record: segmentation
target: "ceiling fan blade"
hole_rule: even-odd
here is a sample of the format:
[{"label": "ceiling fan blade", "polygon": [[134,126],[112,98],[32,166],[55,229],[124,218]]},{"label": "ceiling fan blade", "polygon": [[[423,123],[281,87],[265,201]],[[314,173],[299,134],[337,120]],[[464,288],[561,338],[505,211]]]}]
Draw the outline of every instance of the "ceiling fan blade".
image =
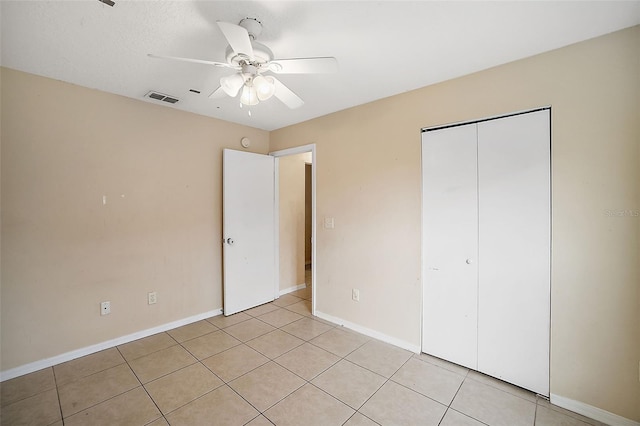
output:
[{"label": "ceiling fan blade", "polygon": [[250,58],[253,58],[254,54],[248,31],[244,28],[238,25],[233,24],[221,21],[217,21],[217,23],[236,55],[244,54]]},{"label": "ceiling fan blade", "polygon": [[336,58],[332,57],[313,57],[311,58],[285,59],[276,59],[270,62],[270,70],[278,74],[292,74],[315,73],[336,73],[338,70],[338,64]]},{"label": "ceiling fan blade", "polygon": [[223,98],[227,96],[222,87],[223,86],[220,86],[213,92],[208,96],[211,99],[219,99]]},{"label": "ceiling fan blade", "polygon": [[241,69],[238,67],[234,66],[227,63],[217,62],[205,60],[179,57],[167,56],[151,54],[147,55],[152,58],[173,60],[210,65],[235,69]]},{"label": "ceiling fan blade", "polygon": [[274,96],[284,103],[287,106],[291,109],[295,109],[301,107],[305,102],[297,95],[282,83],[275,78],[271,77],[274,80],[275,90]]}]

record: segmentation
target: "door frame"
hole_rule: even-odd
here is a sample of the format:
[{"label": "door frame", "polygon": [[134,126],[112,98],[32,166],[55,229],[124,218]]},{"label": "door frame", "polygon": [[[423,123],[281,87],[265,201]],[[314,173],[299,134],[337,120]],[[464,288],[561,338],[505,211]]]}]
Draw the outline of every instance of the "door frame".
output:
[{"label": "door frame", "polygon": [[316,273],[317,269],[316,252],[316,175],[317,166],[316,143],[270,152],[268,153],[275,158],[275,176],[274,180],[275,190],[275,245],[274,249],[276,254],[275,275],[275,298],[280,297],[279,268],[280,260],[279,255],[280,251],[279,230],[279,206],[280,202],[279,185],[279,158],[282,157],[311,152],[312,161],[311,164],[311,172],[312,178],[311,187],[312,209],[312,221],[311,226],[312,230],[311,259],[312,301],[311,313],[315,316],[316,304],[316,290],[317,286]]}]

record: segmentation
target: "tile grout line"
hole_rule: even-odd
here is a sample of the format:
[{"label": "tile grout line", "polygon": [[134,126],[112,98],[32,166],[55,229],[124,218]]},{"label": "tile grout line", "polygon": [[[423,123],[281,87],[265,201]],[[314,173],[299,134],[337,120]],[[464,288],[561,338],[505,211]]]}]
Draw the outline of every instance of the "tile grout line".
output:
[{"label": "tile grout line", "polygon": [[[320,347],[310,342],[303,339],[303,343],[281,354],[273,359],[254,348],[246,344],[250,341],[270,333],[269,332],[243,343],[241,343],[254,350],[264,356],[270,360],[267,362],[272,362],[303,380],[304,384],[290,392],[285,396],[281,399],[276,402],[263,411],[261,411],[256,407],[248,401],[234,389],[234,388],[227,384],[232,390],[253,407],[260,412],[260,415],[264,416],[268,421],[272,423],[270,419],[265,415],[266,411],[283,401],[297,391],[308,384],[328,395],[332,398],[348,407],[353,409],[353,408],[341,400],[318,387],[310,381],[300,376],[294,372],[290,370],[284,366],[280,365],[275,359],[287,353],[288,353],[301,346],[305,343],[309,343],[325,351],[327,350]],[[312,380],[319,376],[333,366],[339,362],[346,359],[346,357],[363,346],[371,340],[369,337],[367,340],[347,354],[341,357],[338,355],[329,351],[326,351],[341,358],[335,363],[328,367],[320,373],[315,376]],[[288,334],[285,330],[281,330],[282,327],[301,320],[305,318],[300,318],[300,319],[276,328],[277,331],[278,329]],[[324,332],[315,337],[309,340],[312,340],[338,327],[332,327],[331,329]],[[250,373],[248,372],[238,377],[238,378],[245,375]],[[354,414],[359,411],[355,409]],[[253,371],[261,366],[259,366],[252,370]],[[259,319],[257,316],[253,318]],[[298,338],[297,336],[291,335],[294,337]],[[262,315],[268,314],[268,312],[264,314]],[[314,317],[309,317],[312,319]]]},{"label": "tile grout line", "polygon": [[[506,384],[514,387],[525,392],[533,392],[519,387],[508,382],[501,381],[501,380],[472,369],[451,362],[440,358],[435,357],[438,359],[454,365],[459,366],[467,370],[464,375],[457,373],[429,360],[418,360],[429,363],[429,364],[464,377],[463,383],[468,379],[481,384],[485,385],[494,389],[536,405],[539,405],[538,401],[537,394],[533,393],[536,398],[536,402],[532,401],[516,393],[494,384],[493,380],[497,380]],[[471,372],[474,372],[487,377],[492,380],[487,381],[482,381],[470,376]]]},{"label": "tile grout line", "polygon": [[[260,413],[254,417],[247,422],[242,425],[245,426],[249,424],[258,418],[259,417],[264,415],[261,413]],[[273,424],[270,420],[265,417],[266,420],[269,421],[270,424]]]},{"label": "tile grout line", "polygon": [[380,426],[380,423],[379,423],[362,413],[358,410],[356,410],[343,424],[342,422],[342,426],[346,425],[356,414],[359,414],[364,417],[376,424]]},{"label": "tile grout line", "polygon": [[447,407],[448,408],[452,408],[451,406],[456,398],[462,387],[467,379],[467,376],[465,376],[458,387],[458,388],[452,398]]},{"label": "tile grout line", "polygon": [[[232,324],[222,327],[215,324],[212,321],[220,317],[218,316],[212,317],[205,319],[207,322],[214,326],[218,328],[218,330],[222,330],[241,323],[247,321],[253,317],[247,314],[244,314],[250,317],[249,318],[241,320]],[[243,312],[239,312],[239,313],[233,315],[237,315]],[[224,316],[223,316],[225,318],[229,318]],[[193,339],[188,339],[191,340]]]},{"label": "tile grout line", "polygon": [[468,377],[468,374],[470,370],[468,370],[459,386],[451,400],[448,405],[444,415],[442,419],[440,420],[439,425],[441,424],[448,411],[451,410],[459,413],[463,415],[479,422],[480,423],[485,424],[485,423],[476,418],[466,414],[458,411],[451,407],[451,406],[456,398],[461,389]]},{"label": "tile grout line", "polygon": [[442,417],[439,421],[437,426],[441,426],[442,423],[447,414],[451,408],[449,407],[451,406],[447,406],[444,413]]},{"label": "tile grout line", "polygon": [[[310,381],[316,378],[320,375],[339,362],[342,358],[323,370],[319,373],[314,376],[311,380],[307,380],[285,366],[277,362],[276,359],[281,357],[299,348],[305,344],[309,344],[332,355],[339,356],[325,349],[311,343],[310,341],[332,330],[333,327],[326,331],[319,334],[308,340],[299,337],[287,332],[286,330],[281,330],[283,326],[284,327],[288,325],[302,320],[309,317],[305,317],[284,325],[278,329],[288,334],[303,341],[303,343],[279,355],[275,358],[270,360],[274,362],[280,366],[303,380],[309,384],[313,384]],[[261,355],[266,356],[265,353]],[[261,353],[255,349],[254,350]]]},{"label": "tile grout line", "polygon": [[[306,341],[304,342],[309,342],[309,341],[318,337],[332,330],[334,328],[331,328],[315,336],[308,340],[306,340],[289,332],[288,331],[281,328],[278,328],[282,331],[292,336],[300,339]],[[292,322],[285,325],[283,327],[293,324],[296,322],[301,321],[299,320]]]},{"label": "tile grout line", "polygon": [[[476,371],[469,369],[464,379],[454,397],[449,405],[449,409],[455,411],[480,423],[485,425],[488,424],[479,419],[461,411],[459,411],[451,407],[460,390],[466,381],[470,380],[493,389],[514,397],[516,397],[524,401],[531,403],[532,402],[528,400],[505,390],[491,385],[487,383],[477,380],[469,376],[469,372]],[[537,402],[532,404],[535,406],[534,411],[534,423],[530,426],[535,426],[535,414],[537,411]]]},{"label": "tile grout line", "polygon": [[164,418],[164,414],[153,398],[149,393],[145,386],[141,385],[142,388],[149,398],[154,405],[157,409],[160,415],[161,416],[157,418],[145,424],[147,424],[147,425],[152,423],[160,419],[160,418]]},{"label": "tile grout line", "polygon": [[[366,339],[365,341],[343,356],[338,355],[334,353],[311,342],[314,339],[332,330],[336,329],[340,329],[340,326],[335,325],[328,330],[316,336],[309,340],[305,341],[305,343],[308,343],[324,351],[339,357],[339,360],[329,366],[314,376],[311,380],[307,380],[301,377],[309,385],[313,386],[337,401],[345,405],[350,408],[355,410],[353,414],[346,420],[344,424],[357,413],[372,421],[377,424],[379,424],[375,420],[371,419],[363,413],[359,411],[384,385],[390,381],[392,376],[398,372],[409,360],[413,358],[413,355],[411,355],[403,362],[401,366],[396,369],[388,378],[368,368],[346,358],[363,347],[367,344],[373,341],[377,341],[377,339],[362,335],[360,333],[354,332],[358,335],[365,337]],[[341,361],[347,362],[383,378],[385,379],[381,386],[377,388],[375,392],[369,397],[357,408],[355,408],[319,387],[310,381],[315,379],[333,367]],[[278,356],[277,358],[285,354],[290,352],[303,345],[304,343]],[[288,396],[277,402],[280,402],[301,388],[301,387],[286,395]],[[299,377],[296,373],[290,370],[285,366],[280,366],[284,368],[288,371]],[[295,322],[302,320],[303,318],[297,320],[279,327],[278,329]],[[270,360],[276,363],[276,364],[281,365],[274,359]],[[408,390],[421,394],[407,387]],[[306,317],[314,320],[314,316]],[[397,384],[406,388],[406,387],[398,383]],[[286,333],[286,330],[281,330]]]},{"label": "tile grout line", "polygon": [[[264,413],[282,401],[301,388],[306,384],[301,385],[274,403],[268,407],[263,411],[261,410],[249,401],[242,395],[231,386],[229,384],[225,384],[241,398],[257,411],[258,411],[259,415],[262,415],[269,420]],[[272,362],[272,360],[269,361]],[[262,364],[265,365],[267,364]]]},{"label": "tile grout line", "polygon": [[477,422],[483,425],[490,426],[489,424],[474,417],[473,417],[470,415],[457,410],[451,407],[448,407],[447,413],[448,411],[452,411],[464,416]]},{"label": "tile grout line", "polygon": [[[221,385],[199,396],[172,410],[165,415],[161,412],[166,421],[166,416],[167,416],[192,403],[225,386],[235,393],[257,411],[260,413],[250,421],[251,421],[258,417],[262,414],[258,408],[254,406],[241,395],[232,387],[228,383],[251,372],[260,367],[259,366],[233,379],[228,382],[219,376],[202,362],[203,360],[228,351],[243,345],[253,349],[238,339],[228,333],[224,332],[223,328],[219,328],[216,331],[198,336],[180,343],[178,343],[183,349],[196,359],[196,363],[190,364],[191,365],[200,364],[209,371],[223,383]],[[200,360],[181,343],[183,343],[211,334],[218,331],[220,331],[228,336],[240,342],[239,344],[228,348],[222,351]],[[250,320],[253,317],[247,319],[231,325],[225,328]],[[162,377],[172,374],[172,372]],[[261,365],[265,365],[266,363]]]},{"label": "tile grout line", "polygon": [[[58,393],[58,396],[63,424],[67,422],[65,420],[82,412],[120,396],[137,388],[138,386],[132,388],[111,396],[106,399],[89,406],[79,411],[73,413],[65,417],[62,411],[57,382],[56,380],[56,389]],[[60,386],[65,386],[106,371],[120,366],[125,363],[138,382],[140,387],[144,387],[141,382],[133,370],[128,363],[126,359],[125,360],[123,356],[124,362],[116,365],[93,373],[75,380],[69,382]],[[55,369],[54,372],[54,380],[55,378]],[[115,348],[119,350],[116,345]],[[53,369],[54,366],[50,367]]]},{"label": "tile grout line", "polygon": [[[156,402],[147,389],[145,385],[168,376],[169,375],[182,370],[202,362],[199,360],[180,343],[176,343],[181,347],[188,353],[196,360],[195,362],[185,366],[179,368],[171,372],[160,376],[144,384],[142,382],[133,369],[129,364],[129,367],[133,372],[136,377],[140,382],[142,387],[145,392],[149,397],[158,410],[162,418],[166,419],[165,413],[162,411]],[[188,403],[181,406],[171,411],[172,412],[188,404]],[[149,424],[158,420],[159,418],[152,420]],[[211,390],[212,391],[218,388],[216,388]],[[202,365],[206,368],[208,367]],[[143,358],[141,357],[136,359]],[[216,374],[212,372],[212,374]],[[174,346],[169,346],[172,347]],[[160,351],[155,351],[158,352]]]},{"label": "tile grout line", "polygon": [[[212,373],[221,380],[224,384],[229,386],[229,383],[238,379],[250,373],[272,361],[267,357],[268,361],[232,379],[228,381],[225,380],[208,367],[201,361],[199,361],[206,369]],[[241,345],[237,345],[224,351],[218,353],[211,356],[212,357],[235,348],[237,348],[242,345],[244,345],[251,349],[255,351],[256,350],[243,343],[239,344]],[[204,359],[211,358],[208,357]]]},{"label": "tile grout line", "polygon": [[165,414],[161,413],[166,420],[166,416],[167,417],[188,405],[194,402],[203,398],[213,392],[225,386],[229,387],[233,392],[233,388],[232,388],[225,383],[222,384],[224,385],[221,385],[215,388],[208,391],[201,395],[182,405],[170,411]]},{"label": "tile grout line", "polygon": [[[441,418],[441,421],[444,417],[444,416],[450,407],[450,405],[453,401],[454,398],[455,400],[455,394],[454,397],[449,405],[446,405],[436,400],[430,396],[426,395],[411,388],[401,383],[395,382],[397,381],[392,380],[392,377],[390,377],[385,383],[385,384],[390,381],[397,385],[402,387],[412,392],[431,400],[432,401],[445,407],[446,409],[444,415],[443,413],[443,418]],[[410,357],[405,363],[405,364],[411,359],[414,357]],[[463,381],[458,390],[459,390],[464,382],[464,379]],[[452,408],[452,410],[456,411],[458,410],[456,410]],[[476,419],[474,418],[474,420],[478,420]],[[438,367],[437,364],[436,367]],[[456,394],[457,396],[457,391]],[[460,413],[463,414],[465,413]]]},{"label": "tile grout line", "polygon": [[79,411],[73,413],[63,418],[63,423],[65,423],[64,420],[72,417],[97,406],[112,400],[129,392],[143,386],[141,383],[139,386],[136,386],[130,389],[125,390],[125,391],[109,397],[106,399],[89,406]]},{"label": "tile grout line", "polygon": [[[2,412],[2,410],[15,404],[22,402],[51,390],[56,389],[56,392],[58,387],[55,381],[55,374],[54,377],[54,386],[50,388],[44,389],[36,392],[30,395],[8,403],[3,404],[5,405],[0,405],[0,415]],[[46,367],[31,373],[26,374],[26,375],[35,373],[43,371],[49,368],[53,369],[53,365],[49,367]],[[12,379],[6,381],[17,379],[23,376],[19,376]],[[1,389],[4,382],[0,382],[0,389]],[[0,419],[1,421],[1,414]]]},{"label": "tile grout line", "polygon": [[[159,352],[163,350],[180,344],[178,341],[165,331],[163,331],[158,333],[135,340],[121,345],[117,345],[112,348],[117,348],[120,354],[127,364],[134,361],[152,354]],[[151,337],[160,335],[165,334],[175,342],[172,345],[156,350],[150,352],[132,359],[128,360],[124,355],[120,349],[121,346],[125,346],[129,344],[140,340],[147,339]],[[90,354],[86,356],[93,355],[94,354]],[[112,349],[108,348],[104,350]],[[206,333],[209,334],[211,333]],[[101,352],[103,351],[98,351]]]},{"label": "tile grout line", "polygon": [[[311,340],[306,340],[284,330],[281,328],[290,325],[305,318],[300,318],[299,320],[293,321],[271,331],[244,342],[248,347],[254,350],[264,356],[275,362],[275,359],[280,357],[298,348],[306,343],[313,344],[310,341],[332,330],[331,329],[319,334],[318,336],[314,336]],[[284,352],[276,357],[272,359],[267,355],[252,347],[247,344],[252,341],[262,337],[275,331],[279,330],[286,334],[303,341],[300,345],[294,347]],[[315,346],[326,351],[326,349],[321,348],[318,346],[314,345]],[[327,352],[332,353],[328,351]]]},{"label": "tile grout line", "polygon": [[[537,397],[535,402],[515,393],[505,389],[497,386],[491,383],[480,380],[475,379],[467,374],[465,381],[468,379],[473,381],[487,386],[499,391],[518,398],[525,401],[533,404],[537,406]],[[532,392],[526,389],[518,387],[508,382],[500,381],[510,386],[514,386],[519,389],[523,390],[525,392]],[[500,380],[491,376],[485,375],[490,378],[496,380]],[[485,374],[475,371],[477,370],[469,370],[469,373],[473,371],[481,374]]]},{"label": "tile grout line", "polygon": [[328,396],[344,405],[350,409],[354,410],[354,412],[344,423],[343,421],[343,425],[352,417],[357,413],[358,413],[358,409],[355,409],[351,406],[345,402],[321,388],[314,384],[315,383],[308,382],[308,384],[312,386]]},{"label": "tile grout line", "polygon": [[[306,343],[311,343],[309,341],[302,339],[282,329],[283,327],[308,317],[303,316],[303,317],[291,322],[275,328],[275,329],[242,343],[241,344],[255,351],[268,359],[267,362],[248,371],[228,382],[223,382],[231,389],[256,410],[271,423],[274,423],[264,414],[270,409],[287,398],[307,384],[317,387],[310,381],[290,370],[276,361],[274,360],[298,348]],[[295,389],[263,411],[261,411],[247,400],[234,389],[229,383],[238,379],[244,376],[269,363],[270,361],[304,381],[304,383],[299,387]],[[247,344],[249,342],[271,333],[276,330],[279,330],[285,333],[303,341],[301,344],[281,354],[274,358],[272,358]],[[344,358],[341,358],[340,360],[328,367],[320,373],[313,377],[315,378]],[[333,328],[313,337],[314,338],[330,331],[335,327],[331,327]],[[326,393],[343,404],[348,405],[331,395]],[[260,320],[257,316],[252,318]],[[318,348],[326,351],[326,350],[317,346]],[[262,315],[268,314],[268,312]],[[261,322],[265,323],[267,322],[263,321]],[[266,323],[270,325],[273,327],[273,325]]]},{"label": "tile grout line", "polygon": [[60,416],[60,418],[63,424],[65,423],[61,404],[60,394],[55,371],[54,366],[49,367],[51,368],[54,380],[54,383],[56,391]]},{"label": "tile grout line", "polygon": [[[193,399],[181,405],[166,413],[166,414],[162,412],[158,406],[160,412],[166,421],[166,416],[171,414],[191,403],[219,389],[225,385],[232,389],[226,381],[225,381],[214,372],[205,365],[192,354],[185,348],[183,347],[186,351],[190,353],[196,360],[196,362],[187,366],[181,368],[151,381],[150,383],[161,378],[161,377],[165,377],[176,372],[197,364],[200,364],[222,382],[222,384],[206,392],[200,396]],[[155,401],[147,391],[147,395],[148,393],[155,405]],[[239,346],[237,345],[229,349]]]},{"label": "tile grout line", "polygon": [[[380,387],[377,388],[375,392],[372,393],[360,406],[356,411],[368,418],[368,417],[359,411],[361,409],[366,405],[369,400],[381,390],[391,379],[391,377],[395,374],[412,358],[410,356],[392,375],[388,378],[385,377],[385,380]],[[370,372],[372,370],[366,369]]]},{"label": "tile grout line", "polygon": [[[264,416],[264,412],[259,409],[235,390],[230,384],[232,382],[242,377],[271,362],[290,372],[298,377],[306,383],[297,388],[273,404],[265,410],[265,412],[269,409],[277,404],[302,387],[308,382],[303,378],[294,373],[282,366],[273,359],[247,344],[249,342],[256,339],[266,335],[276,330],[280,330],[280,328],[274,327],[274,330],[265,333],[248,340],[244,342],[225,332],[229,336],[241,342],[239,344],[211,356],[215,356],[219,354],[230,350],[239,346],[243,345],[265,357],[268,361],[236,377],[231,380],[227,381],[220,377],[214,372],[201,362],[203,360],[198,360],[205,368],[217,377],[223,382],[223,385],[216,388],[217,389],[225,385],[256,410],[260,414],[251,420],[251,421],[258,417],[262,415]],[[200,398],[204,395],[200,397],[195,399],[172,411],[172,412],[187,405]],[[304,344],[303,342],[302,344],[295,347],[285,353],[287,353]],[[247,321],[252,318],[236,323],[238,324]],[[260,321],[273,327],[272,325],[260,320]],[[205,393],[205,395],[207,394],[214,391],[214,389],[209,392]],[[260,319],[256,317],[251,317],[258,320]],[[224,331],[223,329],[219,329],[219,331]],[[279,355],[279,356],[284,355],[284,353]],[[295,321],[303,319],[301,318]],[[230,327],[236,324],[234,324],[228,327]],[[271,421],[267,417],[267,420]],[[282,331],[286,333],[283,329]],[[185,347],[184,349],[188,351]],[[284,326],[289,324],[285,324]],[[204,359],[208,359],[208,357]]]}]

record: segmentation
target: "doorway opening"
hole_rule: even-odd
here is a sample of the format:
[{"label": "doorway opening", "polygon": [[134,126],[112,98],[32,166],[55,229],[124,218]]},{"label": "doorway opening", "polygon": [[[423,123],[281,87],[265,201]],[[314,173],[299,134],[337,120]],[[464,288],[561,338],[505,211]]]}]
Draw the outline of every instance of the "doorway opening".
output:
[{"label": "doorway opening", "polygon": [[277,297],[289,295],[299,298],[295,305],[287,307],[302,314],[314,314],[316,302],[316,265],[315,234],[316,230],[315,197],[315,144],[303,146],[270,153],[275,159],[276,251],[276,275]]}]

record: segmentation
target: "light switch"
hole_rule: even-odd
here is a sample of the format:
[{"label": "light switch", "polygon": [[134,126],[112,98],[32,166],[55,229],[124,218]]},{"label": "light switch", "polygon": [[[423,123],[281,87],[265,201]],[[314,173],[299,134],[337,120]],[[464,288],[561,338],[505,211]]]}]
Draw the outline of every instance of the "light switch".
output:
[{"label": "light switch", "polygon": [[334,218],[325,218],[324,221],[324,227],[327,229],[333,229],[334,227]]}]

